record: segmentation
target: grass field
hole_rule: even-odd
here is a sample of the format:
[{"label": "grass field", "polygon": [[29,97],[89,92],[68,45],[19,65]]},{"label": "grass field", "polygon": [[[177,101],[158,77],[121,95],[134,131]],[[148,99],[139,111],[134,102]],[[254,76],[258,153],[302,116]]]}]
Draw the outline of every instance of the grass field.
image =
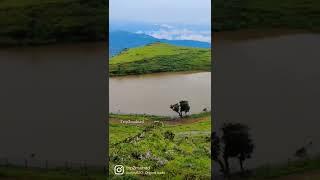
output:
[{"label": "grass field", "polygon": [[94,41],[106,39],[107,35],[107,1],[101,0],[93,0],[89,1],[81,0],[0,0],[0,45],[8,45],[43,44],[61,42],[90,41]]},{"label": "grass field", "polygon": [[[320,157],[314,157],[316,158],[305,159],[293,161],[282,164],[270,166],[265,166],[258,168],[254,171],[255,177],[251,178],[254,179],[266,179],[279,178],[279,179],[288,177],[288,176],[292,177],[297,176],[301,176],[306,173],[307,174],[311,172],[320,171]],[[320,172],[318,176],[319,178],[320,176]]]},{"label": "grass field", "polygon": [[320,179],[320,156],[315,156],[317,157],[312,157],[301,159],[292,160],[290,161],[278,164],[272,164],[259,167],[255,169],[250,170],[249,172],[244,175],[239,173],[233,174],[230,178],[230,180],[263,180],[267,179],[280,180],[316,180]]},{"label": "grass field", "polygon": [[162,72],[192,71],[211,71],[211,53],[210,49],[202,48],[194,48],[178,46],[171,45],[163,43],[154,43],[141,47],[133,48],[126,50],[122,52],[118,55],[114,57],[113,56],[109,62],[109,75],[112,76],[132,75]]},{"label": "grass field", "polygon": [[[134,166],[138,166],[151,167],[150,171],[166,172],[165,174],[157,175],[128,175],[122,176],[122,178],[143,179],[182,179],[186,178],[195,179],[210,179],[211,169],[210,149],[211,119],[211,113],[200,113],[202,114],[192,115],[183,119],[173,119],[168,117],[137,115],[119,115],[111,114],[109,120],[109,126],[110,134],[109,141],[110,173],[115,165]],[[144,120],[143,124],[137,125],[121,123],[121,120]],[[111,179],[116,179],[116,176],[111,176]]]},{"label": "grass field", "polygon": [[215,31],[237,30],[244,29],[270,29],[274,28],[295,29],[301,29],[313,31],[320,31],[320,1],[316,0],[216,0],[212,2],[214,6],[213,14],[214,20],[213,26]]}]

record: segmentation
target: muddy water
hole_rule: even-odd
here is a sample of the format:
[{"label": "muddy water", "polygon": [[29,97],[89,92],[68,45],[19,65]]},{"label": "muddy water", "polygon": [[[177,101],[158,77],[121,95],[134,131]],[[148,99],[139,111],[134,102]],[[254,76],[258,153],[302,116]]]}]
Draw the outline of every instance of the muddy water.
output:
[{"label": "muddy water", "polygon": [[[216,119],[215,123],[217,129],[223,122],[239,122],[247,124],[251,129],[252,136],[256,147],[252,158],[246,163],[247,167],[256,167],[260,165],[286,162],[290,159],[294,159],[293,155],[297,149],[312,141],[313,145],[308,150],[310,154],[320,153],[320,113],[319,109],[320,97],[320,53],[319,49],[320,45],[320,34],[296,34],[261,37],[252,39],[240,37],[235,40],[229,38],[235,35],[226,33],[216,39],[214,52],[215,56],[216,68],[214,83],[215,90],[214,97],[215,101]],[[237,163],[234,168],[238,169]]]},{"label": "muddy water", "polygon": [[49,166],[56,164],[64,165],[65,161],[70,161],[76,163],[83,161],[87,161],[88,165],[103,165],[105,162],[105,128],[104,117],[106,106],[106,100],[104,66],[107,56],[106,49],[106,45],[102,43],[91,43],[87,44],[67,45],[60,45],[36,47],[4,48],[0,49],[0,81],[1,85],[0,92],[0,141],[1,145],[0,152],[0,164],[4,158],[8,158],[9,163],[19,163],[24,164],[24,158],[28,159],[32,153],[36,156],[31,159],[42,161],[49,160]]},{"label": "muddy water", "polygon": [[211,72],[201,72],[199,73],[165,73],[137,76],[115,77],[110,78],[109,83],[109,106],[110,112],[117,113],[134,113],[141,114],[145,113],[148,114],[163,115],[176,116],[176,114],[169,108],[170,104],[176,103],[181,100],[188,100],[191,107],[190,113],[196,113],[201,112],[204,108],[211,109]]}]

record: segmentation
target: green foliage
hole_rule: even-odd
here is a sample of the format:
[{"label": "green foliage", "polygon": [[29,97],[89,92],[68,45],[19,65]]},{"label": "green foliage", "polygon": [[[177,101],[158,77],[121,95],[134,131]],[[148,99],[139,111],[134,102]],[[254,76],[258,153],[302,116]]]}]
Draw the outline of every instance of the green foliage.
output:
[{"label": "green foliage", "polygon": [[185,115],[190,111],[190,106],[188,101],[183,100],[178,103],[171,105],[170,106],[171,109],[177,113],[178,113],[181,118],[183,117],[183,113],[184,111]]},{"label": "green foliage", "polygon": [[320,1],[316,0],[280,0],[282,1],[276,0],[216,0],[212,2],[214,7],[213,14],[214,18],[213,25],[215,31],[220,31],[244,29],[257,29],[262,28],[264,29],[281,28],[313,30],[318,31],[320,30]]},{"label": "green foliage", "polygon": [[320,168],[320,157],[316,157],[312,159],[298,160],[276,165],[266,165],[258,168],[254,170],[254,174],[252,178],[250,179],[269,179],[291,175],[297,174],[297,175],[308,172],[318,171]]},{"label": "green foliage", "polygon": [[196,48],[176,46],[163,43],[154,43],[143,47],[139,47],[130,49],[121,53],[116,56],[112,57],[109,63],[109,76],[133,75],[163,72],[191,71],[211,71],[211,53],[210,49],[202,48]]},{"label": "green foliage", "polygon": [[238,158],[240,163],[241,170],[243,173],[244,169],[243,164],[245,160],[251,158],[251,155],[253,152],[254,147],[253,142],[249,133],[249,128],[245,125],[238,123],[227,123],[223,125],[222,130],[223,134],[221,138],[224,144],[223,153],[223,158],[225,162],[225,166],[226,174],[230,173],[229,172],[229,166],[228,159],[231,158]]},{"label": "green foliage", "polygon": [[106,39],[107,25],[107,1],[101,0],[93,0],[89,1],[81,0],[2,0],[0,3],[0,45],[34,44],[42,44],[59,42],[80,41],[92,41]]},{"label": "green foliage", "polygon": [[172,141],[174,140],[175,134],[171,131],[166,131],[164,134],[165,139],[168,139]]},{"label": "green foliage", "polygon": [[[146,121],[149,122],[141,126],[129,125],[133,129],[137,130],[137,133],[129,135],[128,131],[123,129],[127,129],[127,127],[122,125],[114,126],[119,124],[114,120],[120,117],[119,121],[124,117],[132,120],[141,118],[142,115],[112,115],[112,121],[110,121],[110,132],[115,136],[123,136],[124,133],[130,141],[122,140],[120,144],[118,140],[109,139],[114,143],[111,143],[109,148],[110,166],[110,170],[112,173],[114,165],[121,164],[127,166],[150,166],[152,171],[164,171],[166,175],[153,175],[151,179],[184,179],[192,177],[198,179],[210,179],[211,174],[210,141],[207,140],[211,132],[211,112],[188,116],[185,119],[185,123],[170,125],[172,119],[168,117],[147,116]],[[154,121],[158,122],[160,118],[164,125],[158,125],[159,123],[151,123]],[[192,123],[187,122],[195,120],[192,116],[193,116],[199,120]],[[133,176],[139,179],[144,176]],[[116,179],[116,177],[112,175],[111,179]],[[129,178],[126,174],[124,177]]]}]

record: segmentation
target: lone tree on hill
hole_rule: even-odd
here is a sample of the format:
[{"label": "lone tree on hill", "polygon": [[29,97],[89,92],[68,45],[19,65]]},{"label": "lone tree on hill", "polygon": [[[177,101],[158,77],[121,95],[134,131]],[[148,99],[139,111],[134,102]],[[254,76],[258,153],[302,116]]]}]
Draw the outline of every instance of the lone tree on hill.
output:
[{"label": "lone tree on hill", "polygon": [[[254,149],[254,145],[252,140],[249,134],[249,128],[245,125],[238,123],[225,123],[222,128],[222,133],[223,133],[221,138],[214,133],[211,138],[212,138],[213,152],[212,159],[219,164],[224,175],[228,176],[230,171],[229,162],[229,158],[237,158],[239,161],[241,172],[244,173],[244,164],[245,160],[251,158],[251,154],[252,154]],[[222,160],[220,157],[221,154]]]},{"label": "lone tree on hill", "polygon": [[181,118],[183,117],[183,111],[185,115],[190,111],[190,106],[188,101],[185,101],[183,100],[178,103],[171,105],[170,104],[170,108],[174,111],[178,113]]}]

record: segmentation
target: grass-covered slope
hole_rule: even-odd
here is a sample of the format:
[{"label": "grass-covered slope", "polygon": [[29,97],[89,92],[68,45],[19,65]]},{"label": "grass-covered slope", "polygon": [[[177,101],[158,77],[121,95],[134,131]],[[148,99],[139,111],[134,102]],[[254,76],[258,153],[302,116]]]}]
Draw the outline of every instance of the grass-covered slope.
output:
[{"label": "grass-covered slope", "polygon": [[[165,172],[165,174],[157,175],[131,175],[125,174],[123,178],[132,179],[205,179],[211,179],[211,153],[210,149],[211,145],[210,141],[211,127],[211,112],[195,114],[183,119],[172,119],[168,117],[137,115],[110,115],[109,122],[109,130],[110,134],[109,141],[109,150],[111,179],[116,178],[113,175],[113,167],[120,164],[131,167],[133,166],[142,167],[150,167],[150,172]],[[138,120],[144,120],[144,124],[122,124],[120,120],[129,120],[133,121]],[[171,132],[174,136],[169,136]],[[127,170],[125,172],[130,173]]]},{"label": "grass-covered slope", "polygon": [[302,29],[316,31],[320,30],[320,0],[216,0],[212,2],[214,6],[213,14],[214,18],[213,27],[215,31],[235,30],[242,29],[268,29],[272,28],[295,29]]},{"label": "grass-covered slope", "polygon": [[0,0],[0,45],[34,44],[40,44],[60,42],[83,41],[93,41],[106,39],[107,31],[107,1],[103,0],[33,0]]},{"label": "grass-covered slope", "polygon": [[161,72],[189,71],[210,71],[211,65],[211,52],[209,48],[194,48],[178,46],[171,45],[163,43],[154,43],[141,47],[133,48],[122,52],[118,55],[113,57],[109,62],[109,75],[112,76],[131,75],[152,73]]}]

